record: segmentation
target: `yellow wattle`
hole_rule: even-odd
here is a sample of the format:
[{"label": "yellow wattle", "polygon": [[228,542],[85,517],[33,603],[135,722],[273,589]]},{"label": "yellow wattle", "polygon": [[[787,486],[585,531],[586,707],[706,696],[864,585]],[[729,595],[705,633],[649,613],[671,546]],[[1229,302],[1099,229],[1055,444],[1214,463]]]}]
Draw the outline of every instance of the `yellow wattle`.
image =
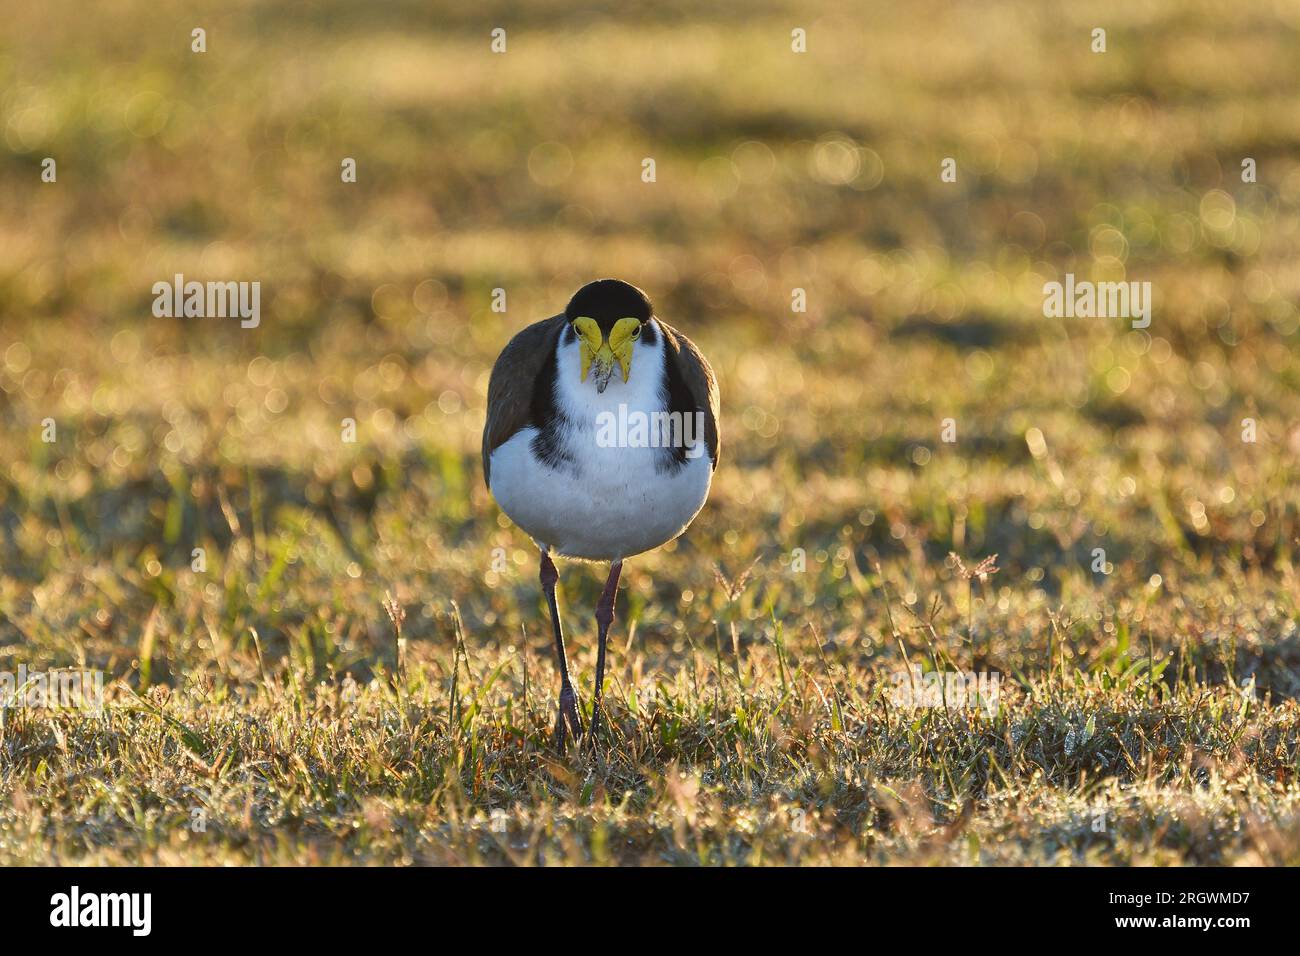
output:
[{"label": "yellow wattle", "polygon": [[606,340],[595,320],[588,317],[580,317],[574,320],[573,325],[580,338],[581,381],[585,381],[594,362],[602,370],[618,364],[624,383],[629,380],[635,334],[640,325],[639,319],[623,318],[616,322]]},{"label": "yellow wattle", "polygon": [[589,372],[593,359],[603,344],[603,338],[598,325],[593,319],[586,317],[579,317],[572,323],[580,338],[581,376],[579,381],[585,381]]},{"label": "yellow wattle", "polygon": [[618,362],[622,375],[623,381],[627,383],[629,376],[635,332],[641,326],[639,320],[632,318],[624,318],[617,321],[609,334],[609,347],[611,351],[611,357]]}]

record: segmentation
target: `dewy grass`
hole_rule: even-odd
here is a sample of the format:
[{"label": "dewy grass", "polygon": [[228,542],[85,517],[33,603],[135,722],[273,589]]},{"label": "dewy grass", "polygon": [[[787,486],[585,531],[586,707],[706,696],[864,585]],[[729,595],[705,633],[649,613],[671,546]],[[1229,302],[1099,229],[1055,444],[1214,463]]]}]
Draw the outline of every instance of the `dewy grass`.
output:
[{"label": "dewy grass", "polygon": [[[1293,265],[1300,253],[1300,161],[1282,92],[1300,82],[1300,37],[1269,12],[1173,2],[1108,10],[1109,50],[1091,53],[1087,18],[1046,19],[1028,0],[966,16],[831,3],[813,24],[795,2],[711,4],[689,17],[649,10],[575,28],[582,11],[510,23],[507,53],[493,55],[485,27],[399,3],[373,28],[324,0],[317,25],[244,3],[222,11],[201,60],[139,1],[96,8],[57,0],[9,12],[0,70],[0,670],[102,672],[104,709],[0,708],[0,863],[1300,864],[1297,431],[1300,375]],[[684,538],[627,566],[610,645],[602,747],[560,758],[549,747],[558,685],[532,545],[497,512],[483,486],[478,452],[489,364],[514,330],[557,311],[580,282],[607,274],[637,282],[707,353],[721,380],[723,458],[708,505]],[[1043,286],[1069,273],[1091,282],[1151,282],[1149,328],[1124,319],[1043,316]],[[152,315],[154,282],[260,282],[260,324]],[[590,702],[600,568],[565,564],[560,582],[579,697]],[[807,53],[790,51],[791,27],[807,28]],[[45,156],[58,158],[58,182],[39,180]]]}]

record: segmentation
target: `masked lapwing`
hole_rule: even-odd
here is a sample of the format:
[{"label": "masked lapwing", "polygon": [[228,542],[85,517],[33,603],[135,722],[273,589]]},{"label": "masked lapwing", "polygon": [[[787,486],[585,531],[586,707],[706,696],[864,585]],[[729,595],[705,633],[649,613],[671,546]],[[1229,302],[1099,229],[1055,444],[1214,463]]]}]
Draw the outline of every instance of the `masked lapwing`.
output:
[{"label": "masked lapwing", "polygon": [[687,337],[658,318],[645,292],[621,280],[603,279],[584,285],[571,299],[563,313],[528,326],[510,339],[491,372],[482,453],[487,486],[504,513],[535,541],[540,550],[540,580],[552,621],[561,685],[554,743],[564,749],[567,723],[576,737],[583,733],[577,697],[570,677],[556,592],[558,574],[551,555],[611,564],[596,613],[598,643],[590,736],[599,729],[606,647],[623,561],[674,539],[685,530],[706,502],[719,454],[719,399],[714,375],[707,360]]}]

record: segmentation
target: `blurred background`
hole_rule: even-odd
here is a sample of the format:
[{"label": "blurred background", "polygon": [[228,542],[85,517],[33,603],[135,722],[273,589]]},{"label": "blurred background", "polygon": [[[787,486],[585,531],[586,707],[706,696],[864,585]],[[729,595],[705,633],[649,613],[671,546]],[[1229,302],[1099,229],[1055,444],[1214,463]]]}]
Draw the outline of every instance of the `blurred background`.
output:
[{"label": "blurred background", "polygon": [[[1089,3],[529,2],[231,3],[49,2],[5,5],[0,65],[0,662],[89,663],[136,690],[208,678],[239,688],[260,679],[252,632],[270,668],[301,667],[310,682],[396,664],[383,594],[404,606],[411,658],[441,673],[459,603],[471,646],[547,649],[530,542],[497,512],[482,483],[479,443],[490,363],[514,331],[558,311],[581,283],[608,274],[634,282],[710,356],[722,382],[724,455],[709,505],[684,540],[629,565],[624,626],[636,635],[631,668],[670,668],[721,619],[738,622],[740,644],[769,642],[779,620],[864,666],[895,653],[880,588],[919,610],[940,593],[967,609],[949,551],[973,561],[997,551],[1002,571],[971,595],[974,622],[1006,668],[1045,667],[1049,609],[1075,621],[1065,653],[1087,667],[1138,633],[1170,652],[1191,637],[1204,668],[1241,667],[1283,698],[1300,691],[1295,630],[1300,289],[1300,4],[1149,0]],[[1143,332],[1118,319],[1044,319],[1042,284],[1063,277],[1152,282],[1153,324]],[[153,317],[154,282],[186,279],[261,282],[261,323]],[[600,585],[589,568],[564,572],[576,615],[588,614]],[[727,580],[756,568],[740,592],[715,586],[715,564]],[[57,183],[41,182],[44,158],[57,160]],[[940,181],[943,159],[956,159],[956,183]],[[356,183],[340,181],[344,158],[356,159]],[[492,53],[492,29],[505,29],[506,53]],[[193,29],[206,30],[206,53],[191,52]],[[1257,422],[1258,442],[1242,442],[1244,418]],[[340,440],[345,418],[357,422],[356,443]]]}]

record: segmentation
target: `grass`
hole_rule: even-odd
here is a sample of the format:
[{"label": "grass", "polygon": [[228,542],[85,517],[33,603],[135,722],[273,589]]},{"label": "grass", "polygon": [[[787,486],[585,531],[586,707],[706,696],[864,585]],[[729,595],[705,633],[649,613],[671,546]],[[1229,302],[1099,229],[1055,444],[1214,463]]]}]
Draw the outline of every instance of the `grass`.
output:
[{"label": "grass", "polygon": [[[1293,864],[1300,862],[1300,580],[1297,576],[1300,250],[1296,7],[1284,3],[1224,15],[1213,3],[1096,4],[1051,13],[1032,3],[900,6],[664,3],[618,15],[559,0],[522,13],[397,1],[371,12],[324,0],[297,18],[251,1],[167,17],[134,0],[101,11],[60,0],[12,15],[0,63],[0,669],[86,667],[106,673],[104,715],[11,708],[0,723],[0,863]],[[608,273],[635,281],[709,354],[723,385],[723,459],[709,504],[684,539],[627,564],[609,656],[606,734],[593,751],[559,757],[548,749],[558,685],[530,542],[497,511],[480,479],[478,447],[489,366],[510,333],[558,308],[582,281]],[[152,318],[150,287],[175,275],[262,282],[262,324]],[[1042,317],[1042,284],[1063,275],[1153,282],[1154,324]],[[901,707],[892,692],[907,668],[999,674],[996,707]],[[579,693],[590,703],[599,569],[568,563],[560,571]],[[508,28],[508,53],[488,52],[492,27]],[[808,29],[809,53],[790,53],[792,27]],[[209,30],[208,53],[188,52],[194,26]],[[357,158],[358,183],[340,182],[342,157]],[[39,181],[43,157],[58,159],[58,183]],[[1096,25],[1108,28],[1108,53],[1089,52]],[[958,182],[939,182],[945,156],[958,159]],[[1244,156],[1258,161],[1259,182],[1240,182]],[[642,158],[656,159],[657,182],[641,182]],[[996,553],[997,574],[967,573]]]}]

